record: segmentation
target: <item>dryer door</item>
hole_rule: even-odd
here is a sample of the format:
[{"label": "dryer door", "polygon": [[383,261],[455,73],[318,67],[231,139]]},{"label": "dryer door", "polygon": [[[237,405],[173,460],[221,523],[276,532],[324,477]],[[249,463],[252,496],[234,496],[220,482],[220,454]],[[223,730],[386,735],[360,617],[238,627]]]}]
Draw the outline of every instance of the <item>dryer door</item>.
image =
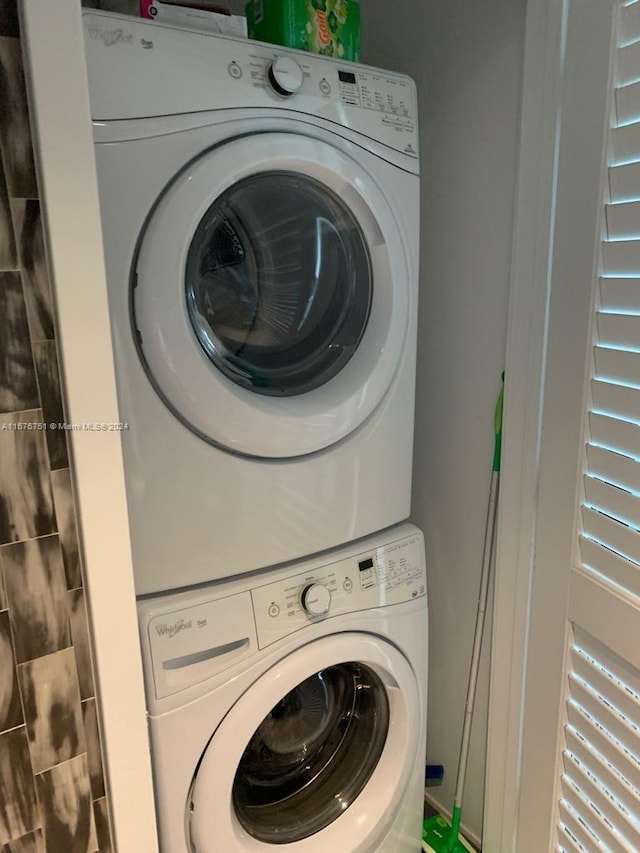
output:
[{"label": "dryer door", "polygon": [[366,635],[353,633],[328,637],[300,648],[263,675],[237,702],[214,733],[196,773],[187,805],[187,819],[191,848],[196,853],[217,853],[221,850],[260,851],[276,850],[288,853],[325,853],[329,851],[369,851],[387,834],[407,785],[416,756],[422,719],[417,685],[411,666],[395,647]]},{"label": "dryer door", "polygon": [[330,446],[356,429],[379,405],[395,376],[402,355],[407,326],[410,287],[405,248],[393,211],[373,178],[354,159],[325,142],[289,133],[261,133],[233,140],[204,154],[175,179],[160,199],[141,236],[133,280],[132,312],[139,352],[151,381],[168,408],[203,439],[242,455],[281,458],[300,456]]}]

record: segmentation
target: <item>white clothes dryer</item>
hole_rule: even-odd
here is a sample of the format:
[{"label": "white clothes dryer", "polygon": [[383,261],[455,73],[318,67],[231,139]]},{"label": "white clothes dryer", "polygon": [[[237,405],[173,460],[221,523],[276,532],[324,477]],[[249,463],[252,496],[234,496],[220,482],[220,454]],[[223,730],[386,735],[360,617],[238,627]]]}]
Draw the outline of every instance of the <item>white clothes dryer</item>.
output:
[{"label": "white clothes dryer", "polygon": [[427,692],[427,604],[423,538],[418,529],[405,523],[386,532],[298,564],[181,593],[153,597],[139,602],[139,612],[161,853],[416,853],[420,850],[424,787]]},{"label": "white clothes dryer", "polygon": [[419,190],[415,86],[407,77],[260,43],[191,32],[104,13],[84,13],[88,71],[121,419],[130,425],[123,438],[137,593],[144,594],[223,578],[296,559],[366,535],[408,518],[410,506],[417,303]]}]

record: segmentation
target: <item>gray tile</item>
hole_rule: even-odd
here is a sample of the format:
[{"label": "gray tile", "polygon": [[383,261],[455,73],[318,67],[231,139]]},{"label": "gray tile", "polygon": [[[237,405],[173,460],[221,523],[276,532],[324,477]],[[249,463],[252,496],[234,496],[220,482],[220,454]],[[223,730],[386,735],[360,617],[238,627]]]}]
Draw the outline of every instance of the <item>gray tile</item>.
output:
[{"label": "gray tile", "polygon": [[95,853],[98,848],[86,756],[82,755],[35,777],[41,811],[46,853]]},{"label": "gray tile", "polygon": [[93,803],[99,849],[99,853],[112,853],[107,799],[104,797],[97,800]]},{"label": "gray tile", "polygon": [[33,772],[39,773],[77,756],[86,750],[81,704],[73,650],[71,648],[19,665],[18,670],[29,742]]},{"label": "gray tile", "polygon": [[21,276],[19,272],[0,272],[0,316],[2,320],[2,328],[0,336],[0,412],[14,412],[39,407],[38,390],[29,334]]},{"label": "gray tile", "polygon": [[[33,343],[33,354],[35,361],[43,418],[47,424],[60,424],[64,423],[64,417],[55,341],[38,341]],[[48,428],[46,432],[46,437],[49,454],[50,466],[52,470],[68,467],[69,463],[67,451],[66,436],[66,431],[60,428],[54,429]]]},{"label": "gray tile", "polygon": [[2,676],[0,680],[0,733],[23,724],[23,719],[14,658],[13,648],[11,638],[8,611],[0,612],[0,672]]},{"label": "gray tile", "polygon": [[51,479],[56,516],[68,590],[81,587],[83,583],[77,532],[72,483],[69,469],[62,469],[52,472]]},{"label": "gray tile", "polygon": [[54,330],[51,287],[44,245],[44,239],[40,203],[36,200],[14,200],[11,205],[16,237],[19,259],[22,271],[28,319],[32,340],[49,340],[54,338]]},{"label": "gray tile", "polygon": [[38,426],[42,421],[42,413],[39,409],[28,412],[0,415],[0,544],[19,541],[55,532],[56,526],[50,480],[50,472],[44,432]]},{"label": "gray tile", "polygon": [[105,790],[97,713],[96,700],[92,698],[82,702],[82,712],[86,743],[92,795],[95,800],[105,796]]},{"label": "gray tile", "polygon": [[[0,151],[0,270],[15,270],[17,267],[17,253],[12,220],[8,193],[2,160]],[[0,27],[2,18],[1,5],[0,6]]]},{"label": "gray tile", "polygon": [[0,734],[0,845],[21,837],[35,829],[40,823],[28,748],[26,728],[22,727]]},{"label": "gray tile", "polygon": [[70,647],[71,642],[69,623],[69,607],[60,547],[58,536],[49,536],[5,546],[0,549],[0,566],[3,572],[13,634],[16,662],[21,663]]},{"label": "gray tile", "polygon": [[16,0],[0,0],[0,36],[18,37],[19,31]]},{"label": "gray tile", "polygon": [[45,853],[44,845],[41,830],[37,829],[29,834],[8,843],[2,847],[0,853]]},{"label": "gray tile", "polygon": [[19,40],[0,36],[0,139],[10,195],[14,197],[27,198],[36,198],[38,194],[36,181],[23,66]]},{"label": "gray tile", "polygon": [[68,593],[70,604],[70,620],[72,639],[77,666],[80,689],[82,699],[93,697],[95,693],[93,683],[88,627],[84,593],[82,588]]}]

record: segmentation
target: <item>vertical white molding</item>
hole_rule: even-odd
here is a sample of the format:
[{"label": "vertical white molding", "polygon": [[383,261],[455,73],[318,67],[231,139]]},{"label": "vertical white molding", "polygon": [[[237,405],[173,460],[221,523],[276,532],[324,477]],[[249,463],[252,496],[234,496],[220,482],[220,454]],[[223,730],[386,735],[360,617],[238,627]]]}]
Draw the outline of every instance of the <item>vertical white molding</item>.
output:
[{"label": "vertical white molding", "polygon": [[524,82],[520,172],[517,205],[507,361],[504,474],[501,497],[494,633],[485,849],[537,853],[551,848],[556,810],[559,747],[562,728],[564,652],[568,626],[567,611],[574,536],[575,494],[580,437],[585,349],[587,343],[594,242],[597,231],[606,85],[609,71],[610,0],[529,0]]},{"label": "vertical white molding", "polygon": [[486,851],[514,852],[517,820],[528,616],[537,502],[537,487],[546,332],[559,134],[565,4],[562,0],[529,0],[527,9],[518,182],[517,186],[507,340],[504,413],[504,432],[495,589],[483,846]]},{"label": "vertical white molding", "polygon": [[[48,255],[53,277],[68,419],[73,423],[119,422],[105,274],[80,8],[79,0],[57,0],[46,4],[38,0],[22,0],[25,64],[30,88],[33,129],[48,239]],[[73,431],[70,437],[89,612],[114,849],[122,853],[158,851],[131,557],[120,434],[116,431]]]}]

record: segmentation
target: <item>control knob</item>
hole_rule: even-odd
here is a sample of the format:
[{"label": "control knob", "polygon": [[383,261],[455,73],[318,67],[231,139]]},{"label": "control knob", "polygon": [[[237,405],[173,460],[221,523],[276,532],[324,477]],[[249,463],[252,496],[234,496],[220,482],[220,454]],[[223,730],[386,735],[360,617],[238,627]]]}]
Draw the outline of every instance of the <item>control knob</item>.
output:
[{"label": "control knob", "polygon": [[300,65],[294,58],[287,56],[279,56],[274,59],[269,68],[268,77],[270,83],[275,92],[283,97],[288,97],[296,93],[302,85],[304,77],[303,71]]},{"label": "control knob", "polygon": [[305,587],[301,596],[301,604],[303,609],[309,616],[316,617],[326,615],[329,609],[331,601],[331,591],[323,584],[314,582]]}]

